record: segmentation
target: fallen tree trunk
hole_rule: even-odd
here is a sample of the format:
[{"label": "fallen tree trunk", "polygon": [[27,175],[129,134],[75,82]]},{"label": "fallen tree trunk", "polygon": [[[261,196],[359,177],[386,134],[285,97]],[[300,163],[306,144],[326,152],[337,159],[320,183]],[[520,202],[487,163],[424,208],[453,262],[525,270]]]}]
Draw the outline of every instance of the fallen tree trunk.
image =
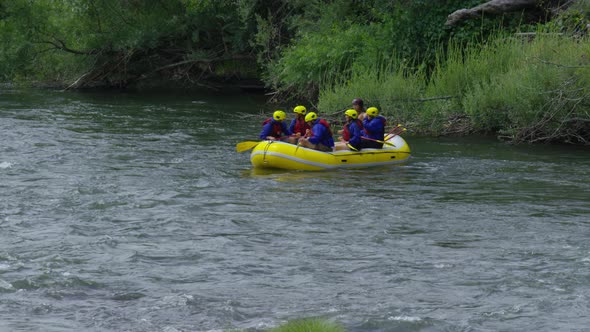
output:
[{"label": "fallen tree trunk", "polygon": [[453,26],[464,20],[479,18],[483,15],[498,15],[506,13],[519,11],[531,13],[540,19],[550,19],[557,11],[564,10],[577,0],[555,0],[551,1],[543,0],[492,0],[469,9],[461,9],[454,12],[449,15],[445,24],[448,26]]}]

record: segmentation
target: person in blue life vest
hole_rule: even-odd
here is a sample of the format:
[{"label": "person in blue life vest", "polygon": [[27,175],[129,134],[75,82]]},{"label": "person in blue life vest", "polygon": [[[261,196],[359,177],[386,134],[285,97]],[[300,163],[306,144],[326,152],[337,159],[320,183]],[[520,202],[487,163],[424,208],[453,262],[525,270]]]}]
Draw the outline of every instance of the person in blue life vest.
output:
[{"label": "person in blue life vest", "polygon": [[304,106],[300,105],[295,107],[293,111],[295,114],[295,118],[291,122],[289,127],[289,131],[294,135],[289,140],[290,143],[296,144],[299,138],[306,135],[307,130],[312,129],[306,121],[305,123],[305,117],[307,110]]},{"label": "person in blue life vest", "polygon": [[346,122],[342,131],[342,136],[339,142],[335,144],[335,150],[344,150],[348,149],[353,151],[357,151],[361,149],[361,145],[362,141],[361,139],[363,126],[361,121],[358,118],[358,114],[356,110],[352,109],[345,110],[345,114]]},{"label": "person in blue life vest", "polygon": [[259,137],[262,140],[277,140],[286,141],[291,134],[285,122],[286,117],[286,113],[281,110],[276,110],[273,114],[273,116],[267,119],[263,123],[263,127]]},{"label": "person in blue life vest", "polygon": [[299,144],[302,146],[320,151],[329,152],[333,151],[334,145],[333,135],[331,130],[330,125],[327,121],[318,117],[316,113],[310,111],[305,117],[305,121],[310,125],[311,129],[305,136],[299,140]]},{"label": "person in blue life vest", "polygon": [[385,132],[386,120],[384,117],[379,115],[379,110],[375,107],[371,107],[366,110],[366,116],[363,120],[363,136],[370,139],[362,139],[361,143],[360,148],[375,148],[379,149],[383,147],[383,143],[377,142],[373,140],[383,141]]}]

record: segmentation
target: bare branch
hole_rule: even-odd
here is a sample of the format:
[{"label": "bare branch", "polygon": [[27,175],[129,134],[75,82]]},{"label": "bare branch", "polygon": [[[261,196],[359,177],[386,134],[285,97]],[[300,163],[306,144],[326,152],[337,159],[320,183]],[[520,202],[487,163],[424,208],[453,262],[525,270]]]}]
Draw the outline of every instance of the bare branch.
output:
[{"label": "bare branch", "polygon": [[570,66],[544,60],[540,58],[536,57],[533,58],[544,64],[551,65],[558,67],[567,68],[585,68],[589,67],[588,65],[584,66]]},{"label": "bare branch", "polygon": [[57,49],[70,53],[81,55],[94,55],[99,53],[100,51],[99,49],[95,49],[86,51],[75,50],[68,47],[65,43],[65,42],[59,39],[54,37],[54,41],[48,40],[41,41],[40,43],[53,45],[52,46],[56,49]]}]

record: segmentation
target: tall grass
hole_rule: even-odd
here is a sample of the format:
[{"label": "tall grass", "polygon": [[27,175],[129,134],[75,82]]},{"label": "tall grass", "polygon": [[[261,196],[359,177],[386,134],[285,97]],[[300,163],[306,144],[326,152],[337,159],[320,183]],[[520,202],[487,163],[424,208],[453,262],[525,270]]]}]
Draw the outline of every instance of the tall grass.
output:
[{"label": "tall grass", "polygon": [[321,90],[318,106],[319,110],[329,113],[350,108],[352,99],[359,97],[363,99],[366,107],[378,107],[384,114],[401,119],[412,119],[416,111],[415,106],[407,102],[420,98],[425,88],[426,77],[423,70],[410,70],[408,64],[402,61],[396,61],[383,66],[370,68],[358,67],[354,69],[350,79],[346,81],[334,84],[329,82],[325,83],[325,88]]},{"label": "tall grass", "polygon": [[433,134],[460,133],[494,133],[518,142],[553,141],[590,144],[590,42],[588,37],[576,38],[554,34],[538,33],[532,40],[515,37],[498,36],[482,46],[459,47],[451,43],[445,53],[438,51],[436,64],[428,78],[421,70],[411,74],[401,65],[354,73],[352,81],[333,85],[321,91],[319,108],[332,108],[349,102],[352,97],[366,98],[371,104],[382,107],[386,115],[412,126],[415,131]]}]

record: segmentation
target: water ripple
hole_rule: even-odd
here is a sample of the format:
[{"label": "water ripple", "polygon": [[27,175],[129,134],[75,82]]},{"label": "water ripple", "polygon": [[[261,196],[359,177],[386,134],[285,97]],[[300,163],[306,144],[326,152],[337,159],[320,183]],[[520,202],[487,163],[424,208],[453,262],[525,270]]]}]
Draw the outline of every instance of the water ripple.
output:
[{"label": "water ripple", "polygon": [[[266,329],[293,318],[321,316],[341,322],[352,331],[432,331],[585,330],[587,324],[590,254],[587,236],[590,225],[590,161],[586,150],[562,147],[508,146],[486,138],[407,138],[415,153],[411,164],[401,167],[320,172],[263,171],[250,169],[248,154],[235,154],[235,143],[256,136],[260,123],[245,123],[242,117],[264,106],[248,103],[248,97],[183,96],[179,97],[56,93],[25,93],[24,97],[15,92],[0,111],[3,139],[0,175],[0,292],[2,298],[0,330],[17,331],[45,330],[148,331],[222,331],[230,329]],[[220,111],[233,116],[219,117]]]}]

